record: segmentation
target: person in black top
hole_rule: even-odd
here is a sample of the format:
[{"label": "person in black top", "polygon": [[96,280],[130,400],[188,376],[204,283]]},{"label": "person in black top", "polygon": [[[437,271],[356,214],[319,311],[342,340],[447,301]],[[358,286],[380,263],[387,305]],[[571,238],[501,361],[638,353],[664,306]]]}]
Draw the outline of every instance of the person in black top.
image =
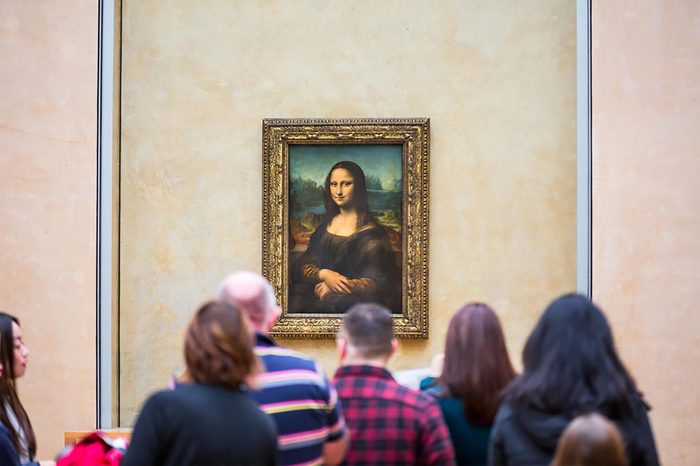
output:
[{"label": "person in black top", "polygon": [[187,329],[184,350],[187,383],[178,385],[175,389],[156,393],[147,400],[134,427],[131,443],[121,464],[125,466],[138,465],[208,465],[215,464],[238,465],[277,465],[277,440],[275,424],[242,389],[260,369],[253,351],[253,340],[247,319],[235,306],[214,300],[201,307]]},{"label": "person in black top", "polygon": [[523,353],[523,373],[506,388],[490,437],[489,460],[490,465],[547,465],[551,463],[560,436],[571,420],[583,414],[596,412],[613,421],[622,434],[628,463],[632,465],[657,465],[659,461],[653,435],[647,414],[649,408],[617,354],[611,330],[602,311],[585,296],[570,294],[556,299],[545,311],[527,340]]}]

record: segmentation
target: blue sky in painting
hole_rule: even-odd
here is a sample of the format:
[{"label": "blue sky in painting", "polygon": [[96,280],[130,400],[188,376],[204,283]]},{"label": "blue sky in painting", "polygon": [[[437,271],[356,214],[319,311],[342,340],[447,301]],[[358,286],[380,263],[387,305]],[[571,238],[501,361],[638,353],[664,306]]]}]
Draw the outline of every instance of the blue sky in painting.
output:
[{"label": "blue sky in painting", "polygon": [[299,145],[289,144],[289,164],[290,178],[301,178],[313,180],[322,185],[329,170],[336,162],[343,160],[353,161],[362,168],[366,176],[374,175],[381,180],[383,188],[387,190],[393,190],[395,186],[399,186],[402,174],[402,146],[397,144],[387,145],[374,144],[370,145],[353,144],[345,145]]}]

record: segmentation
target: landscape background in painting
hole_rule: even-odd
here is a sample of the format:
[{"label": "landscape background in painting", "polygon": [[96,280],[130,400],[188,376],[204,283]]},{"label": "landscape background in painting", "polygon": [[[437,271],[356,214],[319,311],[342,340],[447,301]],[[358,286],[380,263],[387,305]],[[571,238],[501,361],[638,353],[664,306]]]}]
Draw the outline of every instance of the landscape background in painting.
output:
[{"label": "landscape background in painting", "polygon": [[387,229],[395,251],[400,253],[401,249],[402,151],[402,145],[354,145],[289,145],[289,156],[290,189],[289,198],[290,235],[293,241],[289,248],[291,252],[301,253],[305,251],[311,234],[322,221],[324,216],[323,193],[324,182],[330,168],[336,163],[343,160],[353,161],[359,165],[365,174],[370,211],[379,223]]},{"label": "landscape background in painting", "polygon": [[402,144],[368,144],[320,145],[290,144],[288,148],[289,156],[289,262],[290,266],[307,248],[310,237],[323,220],[325,212],[323,202],[323,191],[325,179],[330,169],[335,163],[345,160],[357,163],[365,174],[370,212],[378,222],[385,228],[395,254],[398,268],[402,271],[402,200],[403,188],[402,165]]}]

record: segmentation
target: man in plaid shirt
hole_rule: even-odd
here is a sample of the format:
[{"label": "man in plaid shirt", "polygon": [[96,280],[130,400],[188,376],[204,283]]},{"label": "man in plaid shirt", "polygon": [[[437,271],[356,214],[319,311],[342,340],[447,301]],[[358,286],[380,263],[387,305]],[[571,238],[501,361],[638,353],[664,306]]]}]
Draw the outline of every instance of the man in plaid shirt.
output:
[{"label": "man in plaid shirt", "polygon": [[350,433],[351,444],[345,460],[346,464],[390,464],[455,465],[455,457],[448,430],[439,407],[430,395],[399,385],[386,368],[386,364],[397,348],[397,342],[393,337],[392,317],[387,309],[377,304],[356,304],[345,314],[337,342],[341,365],[335,375],[336,388]]}]

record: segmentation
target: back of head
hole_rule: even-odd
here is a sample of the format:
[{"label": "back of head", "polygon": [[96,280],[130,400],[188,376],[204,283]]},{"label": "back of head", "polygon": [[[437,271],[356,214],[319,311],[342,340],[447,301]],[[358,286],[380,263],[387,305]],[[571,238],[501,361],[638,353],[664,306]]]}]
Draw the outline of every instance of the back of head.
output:
[{"label": "back of head", "polygon": [[444,365],[440,380],[441,385],[446,388],[450,396],[462,399],[466,416],[473,425],[488,425],[492,423],[500,402],[500,393],[511,381],[515,375],[506,347],[500,323],[496,314],[487,304],[473,303],[463,307],[455,313],[450,322],[445,342]]},{"label": "back of head", "polygon": [[585,412],[598,411],[614,416],[629,407],[629,396],[635,389],[634,383],[617,355],[611,331],[603,312],[584,295],[570,294],[556,299],[546,309],[527,340],[523,353],[523,374],[513,382],[507,391],[507,398],[551,414],[561,414],[569,418]]},{"label": "back of head", "polygon": [[615,425],[600,414],[594,413],[578,417],[572,421],[563,433],[559,441],[552,465],[557,466],[594,466],[598,465],[621,466],[627,465],[624,443],[621,434]]},{"label": "back of head", "polygon": [[390,311],[381,305],[372,303],[361,303],[352,306],[344,316],[340,332],[348,339],[349,343],[362,358],[369,359],[375,359],[391,355],[392,351],[393,331],[393,324]]},{"label": "back of head", "polygon": [[264,327],[270,319],[278,310],[274,291],[268,280],[256,273],[248,271],[240,271],[227,276],[219,286],[218,297],[221,300],[233,305],[246,314],[256,329],[265,331]]},{"label": "back of head", "polygon": [[248,377],[258,372],[258,363],[253,351],[254,343],[247,319],[236,307],[222,301],[210,301],[199,308],[187,329],[184,348],[184,354],[189,378],[195,382],[221,385],[234,389],[245,383]]}]

